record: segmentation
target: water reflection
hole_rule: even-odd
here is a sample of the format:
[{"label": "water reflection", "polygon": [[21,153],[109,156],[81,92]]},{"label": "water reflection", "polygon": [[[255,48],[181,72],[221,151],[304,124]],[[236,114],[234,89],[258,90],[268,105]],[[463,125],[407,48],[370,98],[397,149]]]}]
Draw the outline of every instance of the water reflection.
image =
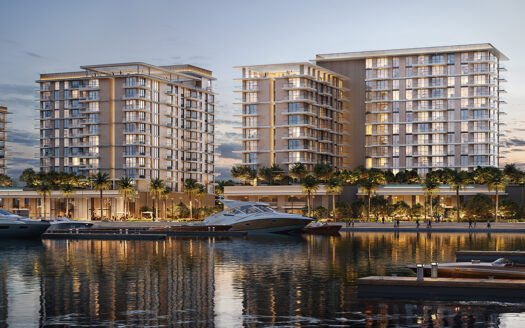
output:
[{"label": "water reflection", "polygon": [[362,276],[390,274],[409,275],[405,264],[453,261],[456,249],[512,250],[525,248],[525,235],[501,235],[435,234],[347,233],[340,237],[302,236],[251,237],[242,239],[180,238],[163,241],[73,241],[50,240],[35,243],[21,242],[0,243],[0,326],[54,326],[99,325],[204,327],[309,326],[388,326],[395,325],[452,326],[501,325],[505,323],[522,322],[525,304],[478,303],[472,302],[427,302],[359,299],[356,295],[355,279]]}]

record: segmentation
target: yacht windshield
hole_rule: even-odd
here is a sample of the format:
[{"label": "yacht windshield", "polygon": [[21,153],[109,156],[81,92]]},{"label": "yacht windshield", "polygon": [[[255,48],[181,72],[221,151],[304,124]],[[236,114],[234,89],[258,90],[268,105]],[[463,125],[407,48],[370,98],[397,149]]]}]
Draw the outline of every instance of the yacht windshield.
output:
[{"label": "yacht windshield", "polygon": [[238,209],[244,213],[248,214],[259,213],[261,212],[254,206],[248,205],[246,206],[242,206]]},{"label": "yacht windshield", "polygon": [[0,214],[3,215],[14,215],[14,214],[5,210],[1,209],[0,210]]},{"label": "yacht windshield", "polygon": [[264,212],[274,212],[273,209],[270,208],[266,206],[260,205],[255,206],[260,210]]}]

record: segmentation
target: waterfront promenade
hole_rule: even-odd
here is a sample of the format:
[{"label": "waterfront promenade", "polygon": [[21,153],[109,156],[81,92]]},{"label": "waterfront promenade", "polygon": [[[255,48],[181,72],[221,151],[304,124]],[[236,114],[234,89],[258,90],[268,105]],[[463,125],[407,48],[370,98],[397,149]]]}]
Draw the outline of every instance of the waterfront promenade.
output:
[{"label": "waterfront promenade", "polygon": [[469,222],[463,222],[459,223],[455,222],[432,222],[431,228],[427,228],[425,221],[419,221],[419,228],[417,227],[416,222],[412,221],[409,222],[401,221],[399,227],[395,227],[393,222],[385,222],[384,224],[379,222],[357,222],[353,224],[344,222],[338,223],[343,225],[341,231],[354,232],[440,232],[463,233],[467,232],[476,233],[525,233],[525,222],[512,223],[503,222],[499,223],[490,222],[490,228],[488,227],[486,222],[477,222],[476,224],[472,223],[472,227],[469,228]]}]

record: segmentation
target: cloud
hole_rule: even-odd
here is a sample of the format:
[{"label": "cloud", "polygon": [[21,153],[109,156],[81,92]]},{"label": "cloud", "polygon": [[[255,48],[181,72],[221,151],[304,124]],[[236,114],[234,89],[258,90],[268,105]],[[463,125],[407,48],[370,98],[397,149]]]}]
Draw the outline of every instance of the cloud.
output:
[{"label": "cloud", "polygon": [[36,84],[30,85],[0,83],[0,94],[4,95],[7,94],[11,94],[24,95],[32,97],[34,97],[35,94]]},{"label": "cloud", "polygon": [[236,120],[220,119],[216,119],[215,122],[215,124],[221,124],[236,125],[240,125],[241,123],[241,121],[240,120]]},{"label": "cloud", "polygon": [[19,43],[13,40],[7,39],[0,39],[0,42],[6,43],[12,45],[18,46],[19,44]]},{"label": "cloud", "polygon": [[237,151],[241,150],[241,144],[239,143],[221,143],[217,148],[217,152],[219,153],[221,158],[235,159],[239,159],[241,158],[241,154],[237,153],[233,153],[233,151]]},{"label": "cloud", "polygon": [[230,167],[216,167],[215,171],[217,172],[216,180],[227,180],[232,179],[232,177],[230,171]]},{"label": "cloud", "polygon": [[507,146],[508,147],[518,147],[525,146],[525,140],[517,138],[511,138],[506,140]]},{"label": "cloud", "polygon": [[29,56],[33,57],[34,58],[44,58],[44,57],[38,54],[32,52],[26,51],[24,53]]},{"label": "cloud", "polygon": [[37,147],[39,143],[38,134],[36,131],[31,131],[25,130],[27,131],[17,130],[14,129],[8,132],[8,142],[12,144],[16,144],[34,147]]}]

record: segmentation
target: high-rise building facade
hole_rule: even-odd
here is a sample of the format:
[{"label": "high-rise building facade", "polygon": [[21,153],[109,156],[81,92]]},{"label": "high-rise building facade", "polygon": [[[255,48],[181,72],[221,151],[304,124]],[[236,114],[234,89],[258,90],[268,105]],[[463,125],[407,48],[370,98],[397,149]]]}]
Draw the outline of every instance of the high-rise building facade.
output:
[{"label": "high-rise building facade", "polygon": [[108,173],[113,181],[125,175],[136,180],[139,190],[146,190],[150,179],[161,178],[175,191],[181,191],[184,179],[192,178],[205,185],[209,193],[213,193],[214,175],[214,115],[215,101],[212,86],[213,79],[211,71],[189,65],[156,66],[144,63],[123,63],[102,65],[82,66],[83,71],[48,74],[41,74],[39,82],[40,166],[43,171],[61,171],[88,176],[100,171]]},{"label": "high-rise building facade", "polygon": [[0,106],[0,174],[7,174],[6,155],[7,130],[6,126],[7,124],[7,117],[8,111],[7,107],[3,106]]},{"label": "high-rise building facade", "polygon": [[467,170],[480,166],[499,166],[501,137],[500,126],[501,104],[505,102],[499,96],[504,91],[500,84],[505,81],[499,73],[505,68],[499,62],[509,59],[490,44],[481,44],[375,51],[316,55],[316,64],[346,76],[343,84],[350,92],[350,101],[347,111],[350,127],[346,141],[348,145],[345,150],[350,166],[365,165],[370,168],[390,169],[394,171],[416,169],[422,175],[430,170],[448,167]]},{"label": "high-rise building facade", "polygon": [[343,138],[345,121],[343,115],[343,104],[346,100],[343,96],[343,76],[321,67],[306,62],[296,63],[246,66],[238,67],[242,72],[240,93],[241,97],[238,103],[242,108],[242,163],[255,169],[276,164],[285,169],[296,163],[304,163],[310,171],[315,163],[328,163],[339,169],[343,169]]}]

